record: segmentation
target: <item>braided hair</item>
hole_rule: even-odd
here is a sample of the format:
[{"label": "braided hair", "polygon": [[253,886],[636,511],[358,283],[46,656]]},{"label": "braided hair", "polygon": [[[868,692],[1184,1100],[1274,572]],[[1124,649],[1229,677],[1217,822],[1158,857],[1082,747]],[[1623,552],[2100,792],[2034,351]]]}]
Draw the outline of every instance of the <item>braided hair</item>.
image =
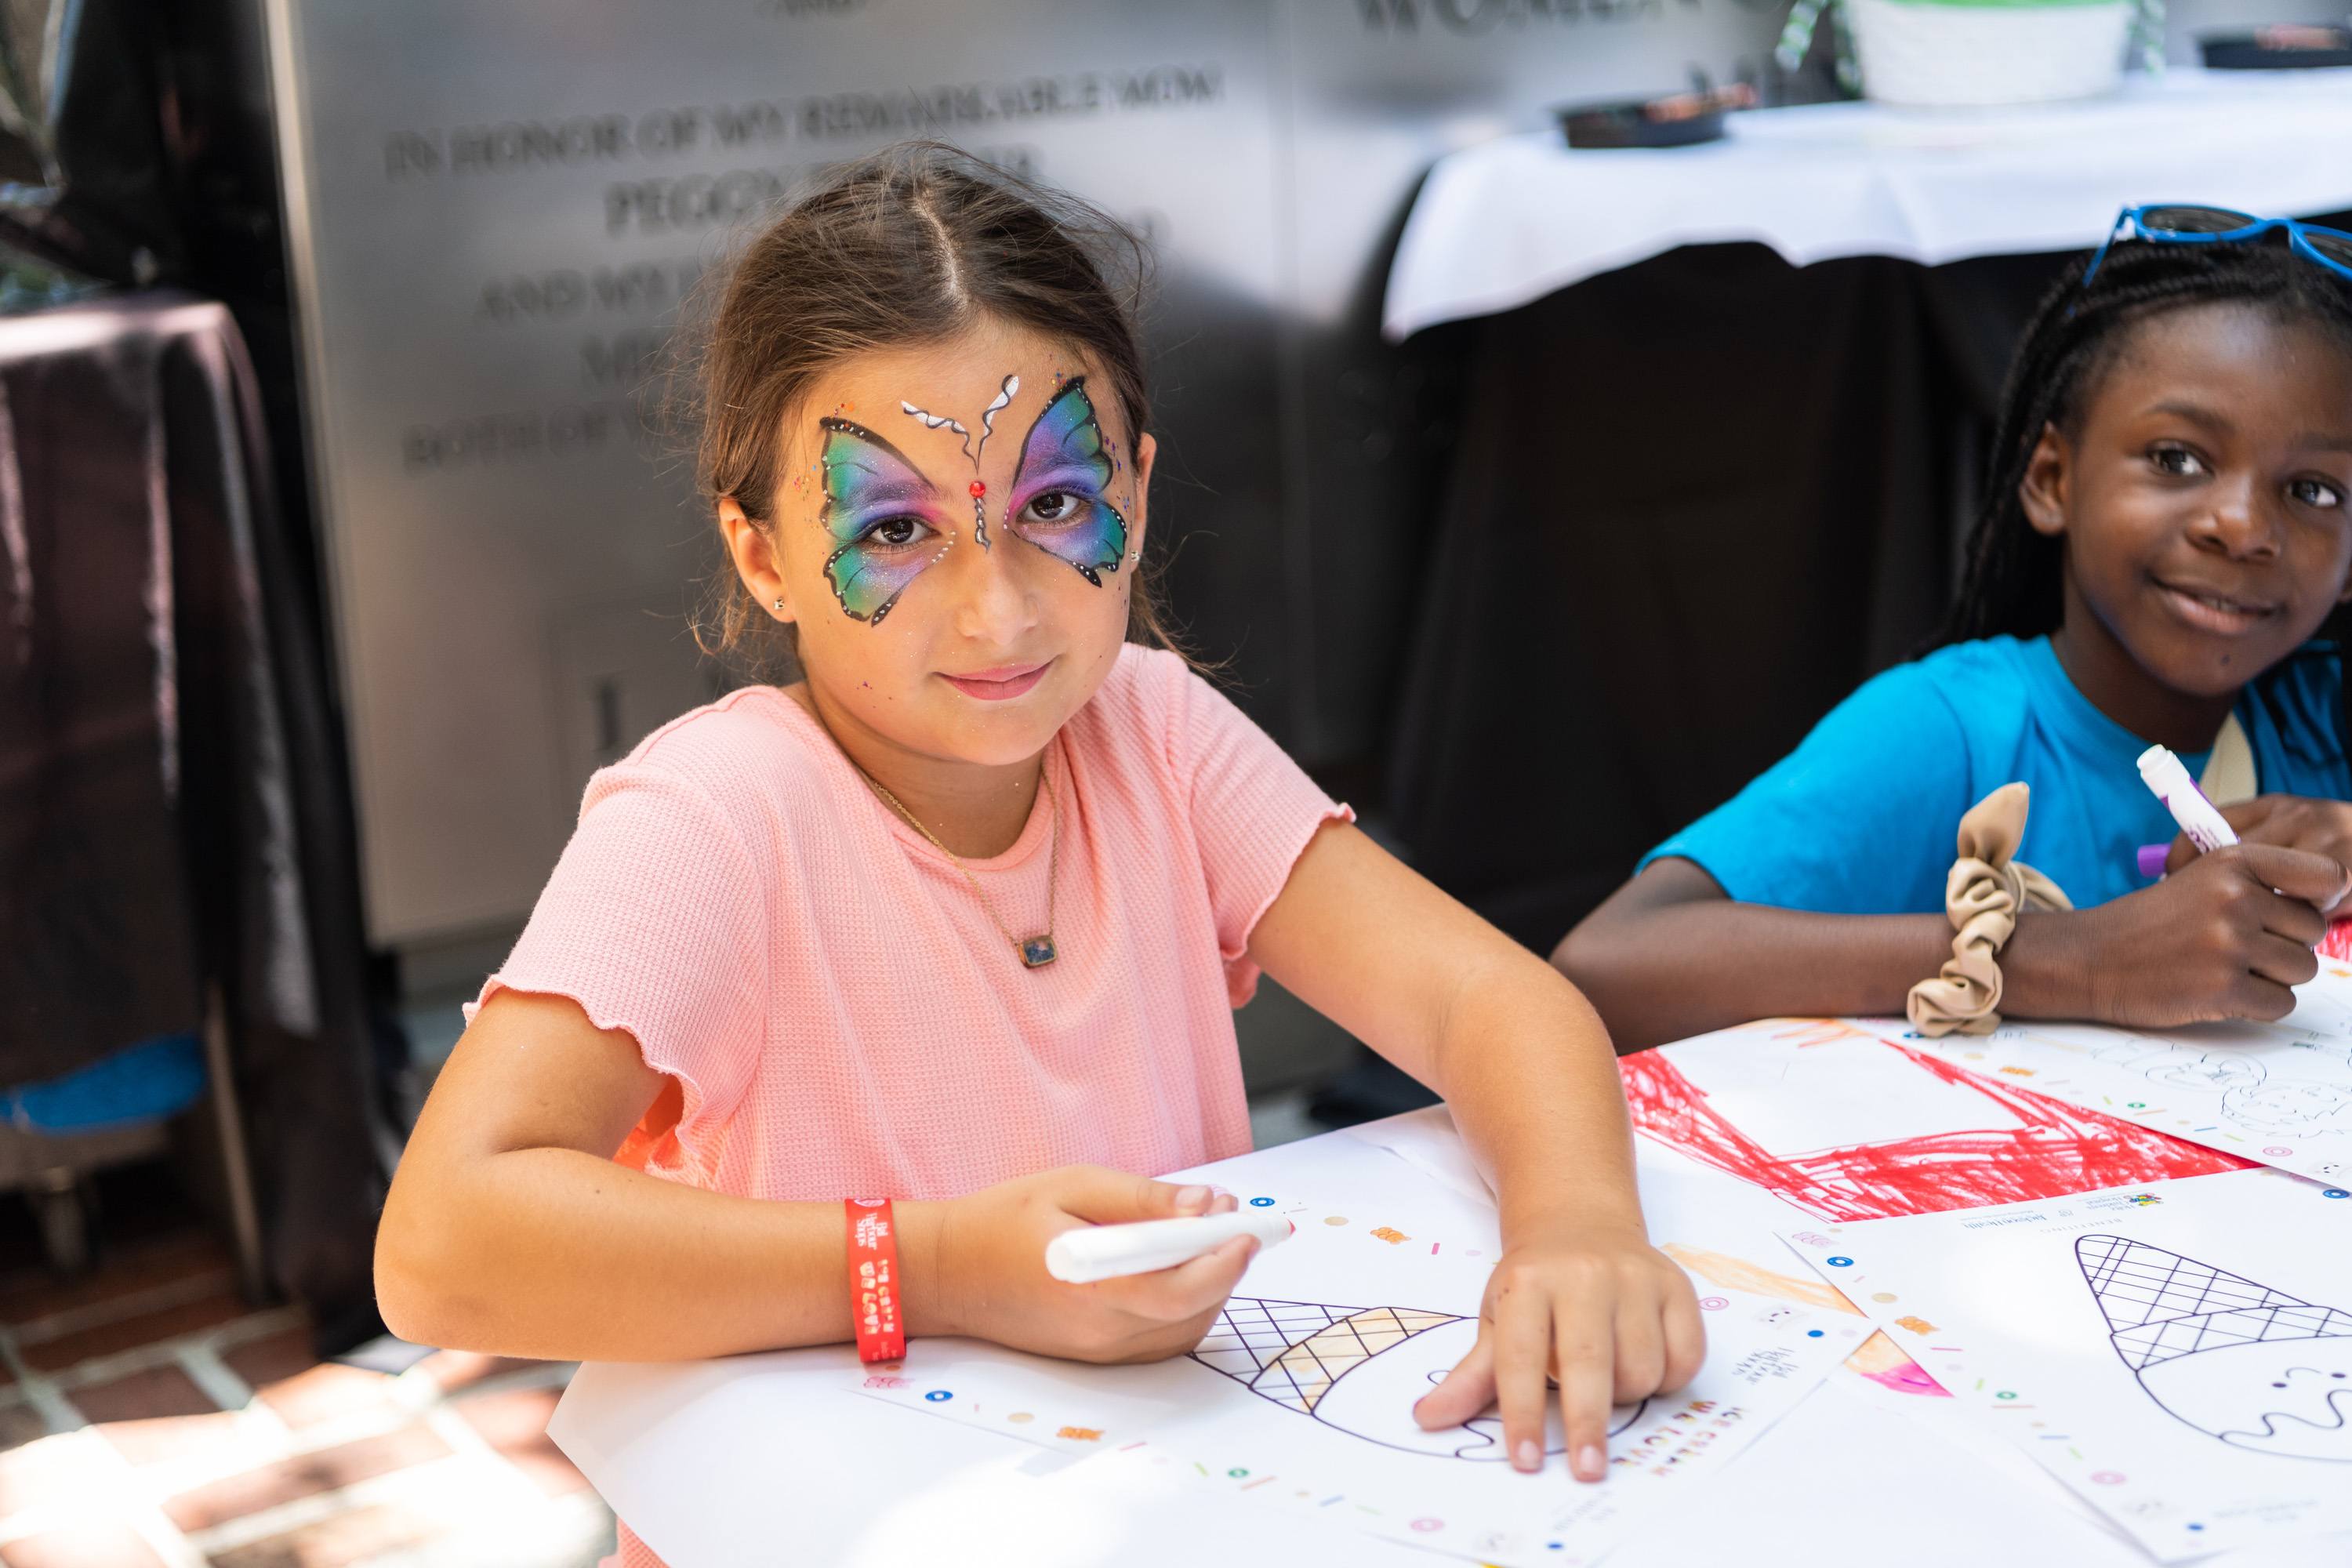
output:
[{"label": "braided hair", "polygon": [[[2077,435],[2092,395],[2139,325],[2168,311],[2207,303],[2243,303],[2326,333],[2352,357],[2352,284],[2305,260],[2271,236],[2252,241],[2198,244],[2120,242],[2111,247],[2089,287],[2082,285],[2088,257],[2072,262],[2035,309],[2007,375],[1988,460],[1982,504],[1968,540],[1958,594],[1929,647],[1999,635],[2032,637],[2056,630],[2063,618],[2063,542],[2030,527],[2019,491],[2045,426]],[[2320,630],[2339,650],[2352,647],[2352,609],[2338,605]],[[2339,684],[2336,739],[2352,750],[2352,679]],[[2322,657],[2324,651],[2308,645],[2291,658]]]},{"label": "braided hair", "polygon": [[[2044,427],[2053,425],[2070,436],[2078,433],[2091,396],[2139,324],[2168,311],[2205,303],[2243,303],[2326,332],[2352,355],[2352,286],[2266,236],[2252,242],[2192,244],[2125,241],[2112,247],[2089,287],[2081,284],[2088,257],[2070,264],[2033,312],[2008,373],[1988,460],[1982,504],[1969,538],[1957,595],[1930,647],[2005,634],[2026,638],[2054,631],[2063,619],[2062,541],[2035,531],[2027,521],[2019,491]],[[2347,626],[2339,609],[2326,628],[2341,642]]]}]

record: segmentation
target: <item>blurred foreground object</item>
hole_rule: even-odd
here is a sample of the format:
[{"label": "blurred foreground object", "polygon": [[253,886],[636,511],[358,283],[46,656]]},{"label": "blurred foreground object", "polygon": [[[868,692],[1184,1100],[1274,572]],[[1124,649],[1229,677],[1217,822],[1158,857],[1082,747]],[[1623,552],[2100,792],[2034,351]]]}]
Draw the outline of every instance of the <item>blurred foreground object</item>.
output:
[{"label": "blurred foreground object", "polygon": [[2127,42],[2146,71],[2161,74],[2165,0],[1796,0],[1775,56],[1784,69],[1795,70],[1810,47],[1820,19],[1827,12],[1836,29],[1837,72],[1841,84],[1874,100],[1912,107],[1950,108],[1991,107],[2095,97],[2114,90],[2121,81]]}]

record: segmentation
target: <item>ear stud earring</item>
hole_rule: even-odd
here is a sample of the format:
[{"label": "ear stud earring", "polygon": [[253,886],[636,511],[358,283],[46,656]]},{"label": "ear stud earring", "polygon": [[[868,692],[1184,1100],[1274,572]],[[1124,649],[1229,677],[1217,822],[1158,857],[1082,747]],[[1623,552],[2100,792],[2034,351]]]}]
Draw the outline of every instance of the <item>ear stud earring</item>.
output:
[{"label": "ear stud earring", "polygon": [[774,611],[781,616],[785,610],[786,606],[784,598],[780,595],[772,601]]}]

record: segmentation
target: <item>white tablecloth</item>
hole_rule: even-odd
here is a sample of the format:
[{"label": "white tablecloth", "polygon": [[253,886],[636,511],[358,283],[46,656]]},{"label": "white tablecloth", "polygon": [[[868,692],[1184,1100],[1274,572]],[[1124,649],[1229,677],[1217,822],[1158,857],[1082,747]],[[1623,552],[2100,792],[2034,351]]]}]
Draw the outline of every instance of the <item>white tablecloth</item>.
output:
[{"label": "white tablecloth", "polygon": [[[1138,1489],[1065,1472],[1074,1456],[855,1393],[862,1373],[851,1346],[838,1345],[698,1363],[583,1365],[550,1424],[549,1433],[617,1512],[677,1568],[1274,1568],[1342,1563],[1350,1568],[1458,1568],[1466,1560],[1341,1531],[1310,1511],[1213,1504],[1187,1489]],[[2023,1451],[1974,1426],[1954,1401],[1889,1392],[1840,1372],[1667,1517],[1655,1518],[1605,1559],[1612,1568],[2156,1568],[2153,1560],[2117,1534]],[[2334,1534],[2201,1559],[2199,1568],[2340,1568],[2352,1560],[2352,1537]],[[1891,1125],[1858,1097],[1854,1130]],[[1526,1484],[1556,1486],[1570,1500],[1576,1486],[1558,1468]],[[1362,1130],[1320,1140],[1346,1147]],[[1313,1145],[1289,1145],[1286,1162]]]},{"label": "white tablecloth", "polygon": [[2200,201],[2270,216],[2352,208],[2352,68],[2290,73],[2173,72],[2158,82],[2137,77],[2122,95],[2084,103],[1997,111],[1914,111],[1857,102],[1734,114],[1725,141],[1680,150],[1571,151],[1555,132],[1501,139],[1451,154],[1437,164],[1412,207],[1388,280],[1383,327],[1393,341],[1439,322],[1514,309],[1579,280],[1688,244],[1759,241],[1798,265],[1842,256],[1881,255],[1935,264],[1983,255],[2058,250],[2095,246],[2123,205],[2151,201]]}]

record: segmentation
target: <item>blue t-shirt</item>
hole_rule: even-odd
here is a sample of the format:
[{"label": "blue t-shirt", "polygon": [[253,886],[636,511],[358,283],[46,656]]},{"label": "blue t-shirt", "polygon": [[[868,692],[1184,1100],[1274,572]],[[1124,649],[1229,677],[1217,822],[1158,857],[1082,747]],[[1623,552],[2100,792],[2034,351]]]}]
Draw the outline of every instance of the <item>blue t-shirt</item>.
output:
[{"label": "blue t-shirt", "polygon": [[[2137,846],[2172,840],[2178,826],[2140,780],[2135,762],[2147,743],[2100,712],[2066,676],[2047,638],[1996,637],[1947,647],[1871,679],[1825,717],[1797,748],[1726,803],[1643,857],[1681,856],[1704,868],[1734,900],[1848,914],[1942,911],[1959,816],[1998,786],[2021,779],[2032,790],[2029,818],[2018,857],[2053,879],[2078,908],[2102,903],[2147,885],[2134,865]],[[2243,689],[2234,709],[2251,743],[2261,792],[2352,800],[2352,778],[2338,722],[2341,663],[2333,644],[2310,643]],[[2202,773],[2208,752],[2181,755],[2192,778]]]}]

